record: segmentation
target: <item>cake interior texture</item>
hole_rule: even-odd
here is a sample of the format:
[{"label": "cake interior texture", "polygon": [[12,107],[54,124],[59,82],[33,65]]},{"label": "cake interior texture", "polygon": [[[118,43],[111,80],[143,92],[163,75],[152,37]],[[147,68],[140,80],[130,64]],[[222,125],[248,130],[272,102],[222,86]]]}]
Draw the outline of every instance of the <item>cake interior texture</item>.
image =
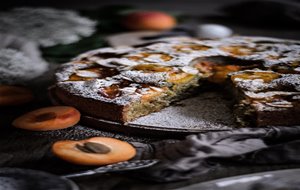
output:
[{"label": "cake interior texture", "polygon": [[75,58],[69,63],[63,64],[56,73],[55,96],[64,104],[74,106],[84,113],[94,117],[120,122],[128,122],[157,111],[168,106],[173,102],[189,97],[192,93],[202,88],[202,83],[211,84],[227,89],[226,93],[230,92],[235,100],[235,113],[237,122],[242,126],[296,125],[300,123],[300,118],[296,118],[300,113],[300,43],[296,41],[259,37],[233,37],[216,40],[201,40],[185,37],[163,39],[143,46],[136,47],[104,48],[95,50],[82,54]]}]

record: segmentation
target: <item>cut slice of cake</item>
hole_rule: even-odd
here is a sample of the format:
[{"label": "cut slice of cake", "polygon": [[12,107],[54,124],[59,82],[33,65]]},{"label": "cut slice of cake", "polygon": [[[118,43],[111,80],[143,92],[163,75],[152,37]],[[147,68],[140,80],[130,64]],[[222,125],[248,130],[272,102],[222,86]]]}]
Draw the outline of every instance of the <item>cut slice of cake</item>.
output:
[{"label": "cut slice of cake", "polygon": [[120,122],[126,122],[147,114],[157,111],[167,106],[172,102],[183,97],[181,95],[188,93],[188,89],[193,89],[199,85],[199,76],[197,70],[189,67],[173,67],[150,64],[146,64],[133,66],[130,70],[119,72],[111,68],[92,64],[84,68],[77,69],[75,72],[71,72],[68,79],[63,82],[58,83],[55,91],[56,95],[64,104],[71,105],[83,111],[82,112],[92,116]]},{"label": "cut slice of cake", "polygon": [[300,74],[282,74],[271,71],[253,70],[247,70],[230,74],[230,80],[238,102],[235,107],[235,113],[238,122],[245,126],[255,126],[262,127],[260,126],[285,125],[296,125],[300,124],[300,119],[298,118],[300,115]]}]

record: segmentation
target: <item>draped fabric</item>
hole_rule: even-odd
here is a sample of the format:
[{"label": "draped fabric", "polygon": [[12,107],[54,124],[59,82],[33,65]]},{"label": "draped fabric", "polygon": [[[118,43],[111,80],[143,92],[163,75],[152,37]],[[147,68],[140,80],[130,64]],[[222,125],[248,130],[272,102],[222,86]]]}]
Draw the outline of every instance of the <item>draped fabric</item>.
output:
[{"label": "draped fabric", "polygon": [[[148,179],[158,181],[172,181],[186,179],[199,175],[204,175],[219,167],[224,163],[237,163],[250,168],[259,165],[267,165],[265,166],[277,165],[300,164],[300,132],[300,126],[294,127],[281,127],[259,128],[243,128],[230,131],[212,132],[204,134],[190,135],[184,140],[177,142],[170,142],[166,141],[157,143],[153,143],[140,149],[146,152],[138,154],[144,158],[156,158],[162,161],[155,166],[143,171],[143,175]],[[141,145],[136,146],[141,147]]]}]

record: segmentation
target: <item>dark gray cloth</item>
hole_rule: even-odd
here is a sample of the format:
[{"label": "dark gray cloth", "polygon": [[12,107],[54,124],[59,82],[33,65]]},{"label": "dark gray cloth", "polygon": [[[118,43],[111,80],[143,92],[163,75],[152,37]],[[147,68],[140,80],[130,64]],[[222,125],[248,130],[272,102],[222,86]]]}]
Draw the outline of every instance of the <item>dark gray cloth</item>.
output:
[{"label": "dark gray cloth", "polygon": [[156,158],[161,160],[160,163],[142,172],[143,178],[162,182],[179,180],[191,178],[200,175],[205,175],[218,168],[222,168],[222,164],[233,165],[239,164],[251,167],[258,165],[279,165],[300,164],[300,150],[296,147],[300,147],[300,126],[295,126],[291,127],[250,128],[243,128],[231,131],[213,132],[202,134],[188,136],[185,140],[177,142],[168,142],[168,141],[150,144],[145,150],[148,154],[139,154],[145,158]]},{"label": "dark gray cloth", "polygon": [[287,168],[300,167],[300,152],[298,148],[300,144],[300,126],[286,127],[256,128],[244,128],[228,131],[212,132],[188,136],[183,140],[176,140],[150,141],[141,139],[125,137],[111,133],[102,132],[97,130],[80,126],[56,131],[44,132],[34,132],[12,129],[6,132],[2,130],[0,134],[1,138],[1,142],[6,145],[0,147],[1,157],[0,162],[0,166],[5,167],[22,167],[47,171],[52,173],[61,174],[83,171],[91,168],[75,166],[62,161],[56,158],[51,154],[50,149],[52,143],[58,140],[67,139],[83,139],[95,136],[101,136],[116,137],[131,142],[132,140],[139,141],[132,144],[136,147],[138,153],[135,159],[158,159],[162,161],[159,164],[153,167],[144,170],[128,173],[138,177],[152,181],[164,182],[191,179],[196,176],[199,181],[206,181],[211,179],[255,172]]}]

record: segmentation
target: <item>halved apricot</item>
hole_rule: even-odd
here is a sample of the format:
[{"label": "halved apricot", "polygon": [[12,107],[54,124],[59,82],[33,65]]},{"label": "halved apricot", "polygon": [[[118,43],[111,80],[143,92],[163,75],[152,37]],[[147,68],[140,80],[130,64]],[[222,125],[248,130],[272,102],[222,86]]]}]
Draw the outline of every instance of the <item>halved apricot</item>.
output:
[{"label": "halved apricot", "polygon": [[36,131],[44,131],[61,129],[70,127],[74,125],[79,122],[80,118],[80,112],[76,109],[72,107],[64,106],[52,106],[54,107],[49,107],[38,109],[36,110],[23,115],[13,121],[12,125],[18,128],[19,128]]},{"label": "halved apricot", "polygon": [[208,78],[209,81],[214,83],[218,83],[219,84],[224,83],[229,73],[239,71],[241,70],[241,67],[237,65],[219,65],[221,66],[216,65],[215,67],[214,65],[214,72],[212,76]]},{"label": "halved apricot", "polygon": [[174,49],[179,52],[184,52],[199,51],[205,51],[211,48],[211,47],[205,45],[189,44],[187,45],[178,45],[174,46]]},{"label": "halved apricot", "polygon": [[84,81],[91,80],[97,78],[101,79],[104,78],[113,76],[118,74],[119,72],[114,68],[110,68],[97,65],[89,68],[81,69],[78,70],[69,77],[68,81]]},{"label": "halved apricot", "polygon": [[0,85],[0,106],[10,106],[21,105],[29,102],[33,100],[34,98],[33,94],[29,89],[22,87],[6,85]]},{"label": "halved apricot", "polygon": [[169,61],[174,58],[168,54],[164,53],[153,53],[144,52],[140,53],[137,53],[139,54],[127,56],[128,59],[135,61],[139,61],[143,59],[148,58],[155,57],[157,60],[158,58],[161,59],[163,61]]},{"label": "halved apricot", "polygon": [[161,87],[149,86],[149,89],[147,91],[142,94],[141,101],[144,102],[148,102],[154,99],[159,96],[163,93],[166,93],[168,91],[168,87]]},{"label": "halved apricot", "polygon": [[191,74],[183,72],[179,72],[181,73],[172,73],[170,74],[168,79],[167,81],[173,84],[179,84],[188,83],[186,82],[190,81],[195,78],[196,75]]},{"label": "halved apricot", "polygon": [[172,71],[172,68],[170,67],[164,66],[153,64],[140,64],[135,66],[134,65],[133,70],[140,70],[146,72],[167,72]]},{"label": "halved apricot", "polygon": [[255,48],[244,46],[224,46],[220,47],[220,49],[226,52],[232,54],[230,55],[243,56],[247,56],[252,54],[257,51]]},{"label": "halved apricot", "polygon": [[116,84],[114,84],[108,87],[105,87],[100,89],[99,94],[103,96],[104,97],[108,98],[113,99],[122,95],[122,92],[120,88],[120,85]]},{"label": "halved apricot", "polygon": [[52,148],[52,152],[58,157],[66,161],[74,164],[85,165],[104,165],[111,164],[123,161],[127,161],[135,156],[136,152],[135,148],[130,144],[124,141],[112,138],[102,137],[93,137],[93,138],[77,141],[73,141],[69,140],[59,141],[53,144]]},{"label": "halved apricot", "polygon": [[280,78],[280,74],[272,72],[273,71],[268,72],[254,71],[245,71],[245,72],[237,74],[231,76],[231,80],[234,81],[237,79],[250,80],[260,79],[264,81],[266,83],[268,83],[274,80],[275,79]]}]

